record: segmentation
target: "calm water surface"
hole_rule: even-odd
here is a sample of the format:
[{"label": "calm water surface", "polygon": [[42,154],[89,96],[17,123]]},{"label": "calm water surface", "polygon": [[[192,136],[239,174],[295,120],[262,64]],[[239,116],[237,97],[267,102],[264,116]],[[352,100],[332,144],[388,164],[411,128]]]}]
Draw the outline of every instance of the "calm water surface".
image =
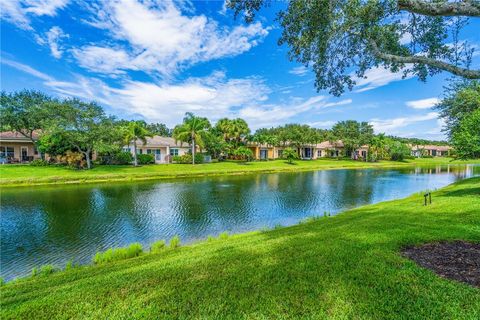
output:
[{"label": "calm water surface", "polygon": [[3,190],[1,194],[1,219],[0,224],[1,248],[0,267],[1,275],[6,280],[29,274],[33,267],[51,263],[61,267],[70,259],[80,263],[89,263],[96,251],[129,244],[138,241],[145,245],[160,239],[168,239],[178,234],[184,243],[226,231],[234,233],[268,227],[293,224],[308,216],[321,215],[325,212],[333,214],[354,207],[407,196],[420,191],[439,188],[460,179],[480,174],[480,166],[465,165],[461,166],[439,166],[432,168],[341,170],[251,175],[155,182],[23,188]]}]

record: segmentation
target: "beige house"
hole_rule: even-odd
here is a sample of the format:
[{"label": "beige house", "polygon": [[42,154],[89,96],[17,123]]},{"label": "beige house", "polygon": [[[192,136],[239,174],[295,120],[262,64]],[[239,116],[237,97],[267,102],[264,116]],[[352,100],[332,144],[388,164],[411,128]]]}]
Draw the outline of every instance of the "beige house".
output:
[{"label": "beige house", "polygon": [[254,159],[261,160],[276,159],[278,156],[277,148],[273,146],[265,144],[254,143],[250,143],[248,146],[249,149],[252,150],[253,156]]},{"label": "beige house", "polygon": [[[305,160],[309,160],[328,157],[340,157],[343,155],[343,151],[344,147],[343,142],[341,140],[333,142],[327,141],[316,144],[306,145],[296,149],[300,158]],[[251,143],[247,146],[252,150],[255,159],[259,160],[276,159],[281,159],[283,155],[283,150],[289,147],[288,145],[280,146],[274,146],[261,144]]]},{"label": "beige house", "polygon": [[[32,161],[32,160],[40,158],[40,154],[36,149],[33,142],[28,138],[18,132],[12,131],[6,131],[4,132],[0,132],[0,163],[23,163]],[[38,138],[38,135],[34,134],[34,139]]]},{"label": "beige house", "polygon": [[[153,154],[155,158],[155,163],[160,164],[171,163],[173,156],[181,156],[190,152],[191,148],[190,144],[184,143],[178,141],[176,142],[174,138],[168,137],[158,136],[154,136],[145,140],[147,140],[145,146],[141,141],[137,141],[137,154]],[[133,156],[134,149],[132,144],[123,147],[123,151],[131,152]]]},{"label": "beige house", "polygon": [[343,141],[339,140],[334,142],[329,141],[325,141],[320,143],[316,145],[316,158],[320,158],[331,157],[333,158],[340,157],[343,155],[344,146]]},{"label": "beige house", "polygon": [[452,147],[444,145],[443,146],[429,145],[419,145],[411,146],[410,144],[411,151],[411,155],[417,157],[427,156],[438,157],[446,157],[450,155],[450,153],[453,149]]}]

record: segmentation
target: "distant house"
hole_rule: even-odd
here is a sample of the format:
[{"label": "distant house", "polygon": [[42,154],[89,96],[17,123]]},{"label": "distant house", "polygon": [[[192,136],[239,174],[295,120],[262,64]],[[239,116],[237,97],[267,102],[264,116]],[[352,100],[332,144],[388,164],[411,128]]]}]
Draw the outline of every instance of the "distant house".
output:
[{"label": "distant house", "polygon": [[417,157],[427,156],[438,157],[444,157],[449,156],[453,148],[449,146],[443,145],[444,146],[428,145],[413,145],[415,146],[410,145],[411,153],[412,156]]},{"label": "distant house", "polygon": [[[40,158],[40,155],[34,144],[31,140],[20,133],[15,131],[7,131],[3,132],[0,132],[0,163],[23,163],[32,161],[32,160]],[[34,133],[33,138],[37,140],[38,135]]]},{"label": "distant house", "polygon": [[[137,141],[137,154],[150,154],[154,155],[155,161],[158,164],[171,163],[173,156],[181,156],[190,152],[191,152],[191,148],[190,144],[179,142],[181,141],[175,141],[175,139],[170,137],[155,136],[146,139],[147,142],[144,146],[142,141]],[[123,147],[123,150],[129,152],[133,155],[134,149],[132,144]]]},{"label": "distant house", "polygon": [[[297,152],[301,159],[308,160],[326,157],[342,157],[344,146],[341,140],[333,142],[327,141],[316,144],[309,144],[299,147],[293,147]],[[248,143],[248,148],[252,150],[254,159],[260,160],[275,159],[282,159],[284,149],[289,147],[288,144],[281,146],[273,146],[264,144],[252,143]]]}]

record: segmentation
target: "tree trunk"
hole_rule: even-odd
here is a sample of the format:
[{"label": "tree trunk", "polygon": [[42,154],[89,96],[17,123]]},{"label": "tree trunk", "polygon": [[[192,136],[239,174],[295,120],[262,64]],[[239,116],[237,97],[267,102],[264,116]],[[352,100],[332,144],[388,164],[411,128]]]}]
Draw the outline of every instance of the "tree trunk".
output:
[{"label": "tree trunk", "polygon": [[195,165],[195,140],[193,137],[192,142],[192,164]]},{"label": "tree trunk", "polygon": [[90,150],[88,150],[88,151],[84,153],[84,154],[86,158],[87,164],[87,168],[90,169],[91,169],[91,163],[90,154]]},{"label": "tree trunk", "polygon": [[137,155],[137,145],[135,140],[133,144],[134,150],[134,165],[135,167],[138,166]]}]

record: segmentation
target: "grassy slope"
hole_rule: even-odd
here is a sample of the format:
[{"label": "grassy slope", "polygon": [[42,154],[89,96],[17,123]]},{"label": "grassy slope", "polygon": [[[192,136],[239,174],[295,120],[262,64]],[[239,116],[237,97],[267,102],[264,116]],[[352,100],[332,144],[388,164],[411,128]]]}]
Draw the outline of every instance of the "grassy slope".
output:
[{"label": "grassy slope", "polygon": [[401,246],[440,240],[464,239],[480,243],[480,178],[473,178],[434,192],[432,206],[423,207],[421,195],[351,210],[337,216],[266,232],[255,232],[233,236],[228,239],[202,243],[101,266],[77,268],[72,271],[10,283],[1,288],[1,319],[18,318],[30,319],[77,318],[216,318],[220,319],[265,318],[280,319],[284,318],[381,319],[480,319],[480,290],[469,286],[440,278],[399,255]]},{"label": "grassy slope", "polygon": [[[281,160],[271,161],[258,161],[245,164],[234,162],[211,163],[192,166],[187,164],[155,165],[144,166],[135,168],[131,166],[98,166],[90,170],[77,171],[62,167],[34,167],[26,165],[6,165],[0,166],[0,186],[7,186],[41,184],[72,183],[86,182],[119,181],[140,180],[209,175],[240,174],[259,172],[269,172],[292,171],[325,169],[348,168],[387,167],[410,165],[452,164],[468,163],[461,161],[452,161],[447,158],[436,158],[434,159],[418,159],[401,162],[384,161],[376,163],[366,163],[361,161],[324,159],[311,161],[297,161],[295,165],[290,165]],[[480,159],[475,162],[480,164]]]}]

